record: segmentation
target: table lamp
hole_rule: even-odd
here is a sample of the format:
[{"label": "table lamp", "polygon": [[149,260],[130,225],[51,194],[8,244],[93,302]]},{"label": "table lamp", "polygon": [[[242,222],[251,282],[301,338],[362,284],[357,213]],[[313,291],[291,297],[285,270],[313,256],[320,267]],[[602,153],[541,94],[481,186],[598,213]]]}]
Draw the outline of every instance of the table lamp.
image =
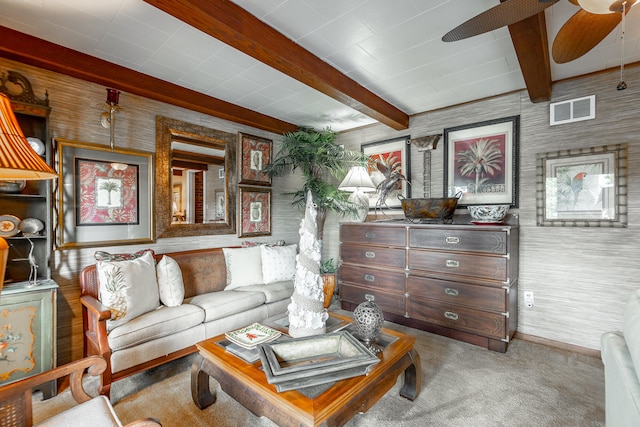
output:
[{"label": "table lamp", "polygon": [[349,171],[344,179],[339,186],[339,190],[353,193],[348,197],[348,201],[359,205],[358,213],[354,219],[360,222],[364,222],[369,209],[369,198],[366,193],[371,192],[375,192],[376,188],[364,166],[354,166]]},{"label": "table lamp", "polygon": [[[24,135],[13,112],[9,98],[4,94],[0,92],[0,180],[34,180],[53,179],[57,178],[57,174],[33,149]],[[0,293],[3,286],[9,247],[5,239],[0,236]]]}]

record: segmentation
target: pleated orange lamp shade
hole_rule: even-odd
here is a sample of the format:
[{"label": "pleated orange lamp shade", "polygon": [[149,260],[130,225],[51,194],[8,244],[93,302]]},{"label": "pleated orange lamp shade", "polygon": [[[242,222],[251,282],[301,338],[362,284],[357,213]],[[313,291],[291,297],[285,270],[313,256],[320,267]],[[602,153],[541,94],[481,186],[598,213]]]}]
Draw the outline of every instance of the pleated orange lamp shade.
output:
[{"label": "pleated orange lamp shade", "polygon": [[6,95],[0,93],[0,180],[33,180],[52,179],[57,178],[55,171],[35,152],[28,142],[22,131],[12,110],[10,101]]},{"label": "pleated orange lamp shade", "polygon": [[[12,110],[10,101],[6,95],[0,93],[0,180],[40,180],[57,178],[55,171],[32,149],[22,131]],[[0,292],[2,288],[8,253],[8,246],[6,241],[0,236]]]}]

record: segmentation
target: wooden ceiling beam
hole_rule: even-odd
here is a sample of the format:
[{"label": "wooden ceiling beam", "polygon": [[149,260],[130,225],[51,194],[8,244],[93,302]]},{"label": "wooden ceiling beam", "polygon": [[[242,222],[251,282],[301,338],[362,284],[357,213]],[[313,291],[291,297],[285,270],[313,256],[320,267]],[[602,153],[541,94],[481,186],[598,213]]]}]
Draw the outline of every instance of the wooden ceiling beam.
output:
[{"label": "wooden ceiling beam", "polygon": [[527,19],[508,26],[512,41],[519,61],[521,72],[525,81],[530,100],[534,103],[548,101],[551,99],[552,89],[552,82],[550,64],[550,59],[546,26],[545,13],[542,12]]},{"label": "wooden ceiling beam", "polygon": [[143,0],[161,10],[252,57],[368,116],[397,130],[407,129],[409,124],[409,116],[405,113],[325,62],[229,0]]},{"label": "wooden ceiling beam", "polygon": [[0,56],[38,67],[141,96],[238,123],[279,134],[295,131],[298,126],[245,108],[135,71],[14,30],[0,26]]}]

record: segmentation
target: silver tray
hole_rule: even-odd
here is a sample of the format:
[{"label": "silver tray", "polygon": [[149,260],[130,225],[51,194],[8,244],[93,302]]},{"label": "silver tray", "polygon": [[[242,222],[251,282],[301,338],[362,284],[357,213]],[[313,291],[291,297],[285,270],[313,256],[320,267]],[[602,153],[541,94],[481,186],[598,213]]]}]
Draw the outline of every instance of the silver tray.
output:
[{"label": "silver tray", "polygon": [[263,344],[258,347],[263,368],[268,382],[272,384],[279,384],[278,390],[300,388],[321,384],[355,376],[366,374],[374,364],[381,361],[359,341],[346,330],[333,333],[280,341]]}]

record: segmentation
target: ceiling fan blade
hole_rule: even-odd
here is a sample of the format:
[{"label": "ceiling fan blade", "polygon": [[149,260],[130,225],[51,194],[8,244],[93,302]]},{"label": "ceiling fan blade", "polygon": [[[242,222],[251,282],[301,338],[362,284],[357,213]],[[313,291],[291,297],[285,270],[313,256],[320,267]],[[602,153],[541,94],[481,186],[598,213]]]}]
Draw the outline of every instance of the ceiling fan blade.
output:
[{"label": "ceiling fan blade", "polygon": [[593,14],[581,9],[572,16],[562,27],[559,31],[552,45],[552,56],[555,62],[559,64],[570,62],[582,56],[588,52],[599,43],[612,31],[621,23],[621,14],[617,13],[605,14]]},{"label": "ceiling fan blade", "polygon": [[446,42],[457,41],[481,34],[521,21],[537,14],[543,11],[560,0],[507,0],[470,19],[448,32],[442,37],[442,41]]}]

